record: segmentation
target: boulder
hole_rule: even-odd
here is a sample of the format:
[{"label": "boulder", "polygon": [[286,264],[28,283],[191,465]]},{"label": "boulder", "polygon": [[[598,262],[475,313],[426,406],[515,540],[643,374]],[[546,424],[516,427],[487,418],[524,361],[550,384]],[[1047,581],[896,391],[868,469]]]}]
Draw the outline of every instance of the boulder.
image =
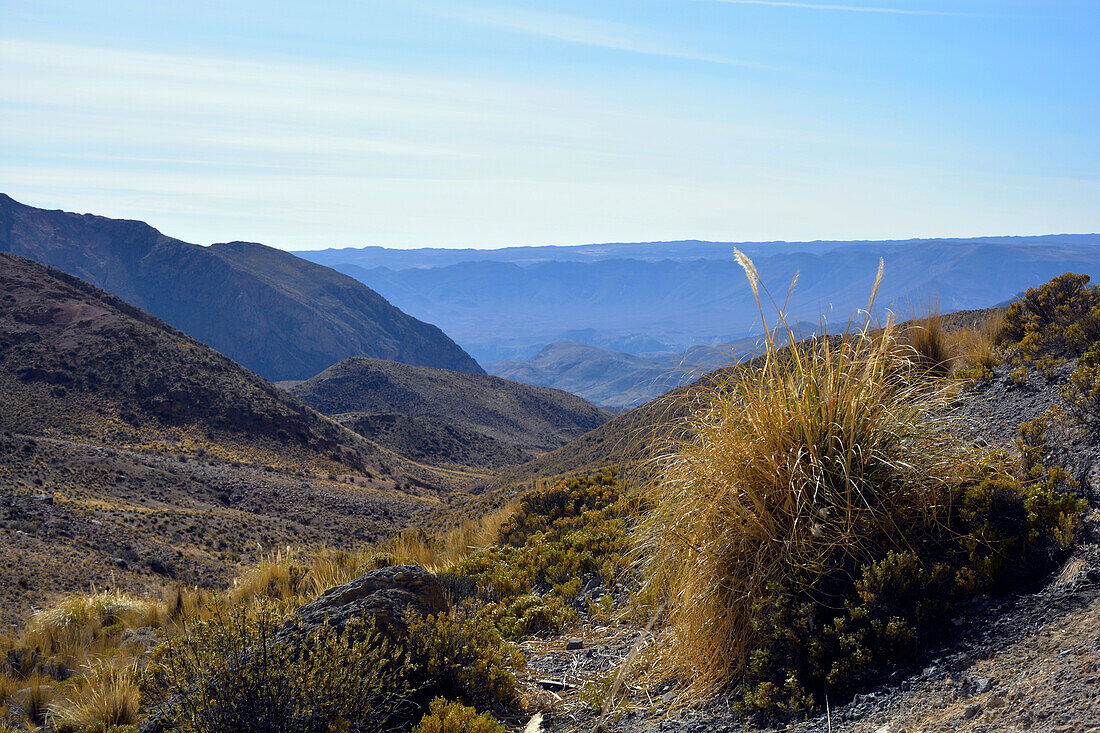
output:
[{"label": "boulder", "polygon": [[298,629],[308,632],[327,624],[342,628],[351,618],[372,617],[380,628],[394,635],[405,631],[404,616],[409,609],[422,615],[437,614],[448,610],[442,586],[435,575],[416,565],[402,565],[373,570],[349,582],[330,589],[313,601],[301,607],[290,623]]}]

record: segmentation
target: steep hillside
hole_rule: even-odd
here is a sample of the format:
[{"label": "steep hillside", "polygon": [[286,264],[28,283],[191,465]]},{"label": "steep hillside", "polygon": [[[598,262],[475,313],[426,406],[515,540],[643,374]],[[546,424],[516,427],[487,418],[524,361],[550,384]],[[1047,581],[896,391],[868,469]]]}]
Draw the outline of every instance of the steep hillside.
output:
[{"label": "steep hillside", "polygon": [[4,387],[0,399],[0,418],[5,428],[30,434],[86,437],[138,443],[185,432],[200,439],[216,433],[222,441],[269,447],[276,452],[290,450],[354,465],[366,459],[370,446],[225,357],[115,297],[69,275],[21,257],[0,253],[0,379]]},{"label": "steep hillside", "polygon": [[362,284],[330,269],[259,244],[233,243],[202,247],[167,237],[145,223],[31,208],[0,193],[0,250],[28,257],[73,274],[162,319],[269,379],[307,378],[344,357],[364,355],[483,374],[477,363],[438,328],[411,317]]},{"label": "steep hillside", "polygon": [[440,421],[518,449],[528,455],[554,449],[605,422],[610,415],[576,396],[558,390],[521,384],[496,377],[417,367],[382,360],[359,357],[345,360],[306,381],[289,385],[289,391],[307,404],[326,414],[355,413],[358,421],[364,415],[401,415],[420,420]]},{"label": "steep hillside", "polygon": [[446,492],[470,483],[475,478],[455,471],[438,472],[410,462],[341,427],[224,356],[123,301],[68,274],[21,257],[0,253],[0,568],[0,603],[6,618],[19,615],[59,592],[115,583],[131,589],[164,577],[191,583],[219,583],[261,547],[322,543],[342,545],[380,539],[426,513]]},{"label": "steep hillside", "polygon": [[333,416],[339,423],[377,444],[415,461],[429,464],[498,469],[523,463],[531,457],[531,451],[511,442],[491,437],[483,432],[456,425],[444,419],[411,417],[400,414],[378,414],[351,412]]}]

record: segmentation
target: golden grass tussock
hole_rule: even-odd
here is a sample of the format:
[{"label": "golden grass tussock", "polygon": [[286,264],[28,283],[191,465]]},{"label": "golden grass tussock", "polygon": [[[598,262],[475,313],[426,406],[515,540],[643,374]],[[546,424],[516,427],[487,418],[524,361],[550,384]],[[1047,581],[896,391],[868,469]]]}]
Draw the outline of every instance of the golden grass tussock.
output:
[{"label": "golden grass tussock", "polygon": [[978,367],[991,370],[1002,361],[997,349],[1004,316],[998,314],[989,316],[974,326],[958,329],[950,334],[953,349],[956,354],[962,368],[972,369]]},{"label": "golden grass tussock", "polygon": [[487,514],[468,520],[437,534],[432,534],[421,528],[403,530],[387,540],[356,551],[346,551],[323,548],[312,550],[288,547],[263,555],[256,564],[244,570],[234,581],[228,593],[228,600],[233,603],[245,603],[261,600],[284,602],[297,605],[311,601],[330,588],[348,582],[370,570],[394,564],[417,564],[432,572],[443,571],[473,553],[495,543],[501,526],[515,511],[516,502],[510,502]]},{"label": "golden grass tussock", "polygon": [[[659,475],[655,508],[638,528],[648,596],[664,607],[673,637],[664,661],[699,688],[728,683],[743,673],[760,636],[757,603],[779,586],[809,588],[830,564],[871,557],[873,543],[892,537],[903,546],[906,521],[935,522],[936,498],[969,456],[950,437],[946,390],[929,381],[908,379],[914,372],[889,321],[882,331],[851,328],[838,342],[817,336],[790,350],[779,347],[781,337],[797,341],[775,301],[782,327],[771,330],[760,308],[767,334],[764,365],[742,368],[717,381],[655,458]],[[755,293],[770,297],[747,258],[740,256]],[[883,272],[881,266],[872,292],[876,291]]]},{"label": "golden grass tussock", "polygon": [[938,302],[928,301],[920,310],[920,315],[905,325],[897,339],[897,344],[903,351],[902,357],[917,369],[940,376],[945,376],[951,372],[959,356],[957,349],[958,342],[949,334],[940,315]]},{"label": "golden grass tussock", "polygon": [[94,674],[84,677],[79,685],[68,690],[49,706],[48,719],[56,731],[110,730],[112,726],[133,725],[138,722],[139,710],[139,689],[132,676],[128,672],[111,670],[97,670]]},{"label": "golden grass tussock", "polygon": [[433,572],[438,572],[451,566],[473,553],[496,543],[501,525],[514,514],[518,505],[518,501],[511,501],[485,515],[468,520],[434,535],[418,530],[406,530],[380,545],[378,550],[391,553],[400,561],[420,565]]},{"label": "golden grass tussock", "polygon": [[26,727],[31,730],[35,730],[34,725],[40,726],[46,723],[49,706],[57,695],[56,687],[52,681],[36,674],[19,682],[19,689],[13,691],[8,699],[7,704],[9,708],[13,708],[21,714],[28,723],[33,724]]},{"label": "golden grass tussock", "polygon": [[53,606],[36,613],[28,623],[19,641],[20,647],[41,649],[44,654],[73,657],[81,655],[108,632],[129,628],[161,625],[164,616],[159,601],[134,597],[123,593],[109,591],[87,594],[72,594]]}]

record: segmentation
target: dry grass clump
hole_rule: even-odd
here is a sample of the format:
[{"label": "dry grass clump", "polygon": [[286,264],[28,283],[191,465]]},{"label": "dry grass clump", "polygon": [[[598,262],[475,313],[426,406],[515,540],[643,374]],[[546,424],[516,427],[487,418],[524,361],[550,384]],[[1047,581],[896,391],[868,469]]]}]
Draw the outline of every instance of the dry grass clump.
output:
[{"label": "dry grass clump", "polygon": [[962,372],[987,374],[991,375],[992,369],[1001,363],[1002,359],[997,351],[997,346],[1000,336],[1003,317],[994,315],[986,318],[975,326],[959,329],[950,334],[954,351],[957,355],[957,371]]},{"label": "dry grass clump", "polygon": [[451,566],[473,553],[496,543],[501,525],[514,514],[518,506],[517,501],[511,501],[485,515],[471,519],[435,535],[429,534],[422,529],[406,530],[380,545],[377,550],[390,553],[401,561],[419,565],[433,572],[438,572]]},{"label": "dry grass clump", "polygon": [[109,730],[112,726],[137,725],[139,713],[139,689],[129,673],[112,670],[100,670],[84,678],[83,682],[74,688],[70,688],[61,698],[50,705],[48,718],[57,733],[75,733],[87,730]]},{"label": "dry grass clump", "polygon": [[897,344],[905,352],[901,355],[913,368],[939,376],[944,376],[950,373],[958,357],[957,342],[947,330],[940,315],[937,303],[929,302],[923,308],[920,316],[907,324],[903,331],[898,335]]},{"label": "dry grass clump", "polygon": [[162,626],[165,613],[159,602],[149,599],[142,599],[117,592],[94,592],[90,594],[72,594],[54,606],[40,611],[32,617],[19,641],[19,646],[32,649],[36,648],[48,655],[66,655],[78,658],[97,639],[126,627]]},{"label": "dry grass clump", "polygon": [[[671,439],[659,460],[660,478],[656,507],[639,528],[647,564],[647,589],[665,608],[675,638],[667,660],[698,688],[729,682],[743,674],[763,635],[760,601],[783,588],[813,593],[815,584],[834,566],[856,567],[879,554],[883,544],[904,548],[908,525],[934,523],[941,508],[937,500],[973,455],[950,437],[946,392],[927,382],[907,380],[911,365],[901,359],[891,324],[874,337],[868,327],[848,332],[835,348],[825,338],[814,338],[794,349],[781,350],[760,310],[767,331],[765,363],[756,369],[745,368],[713,385],[708,400],[685,420],[686,438]],[[761,284],[751,261],[738,252],[759,305]],[[786,340],[798,341],[783,319]],[[881,264],[870,303],[882,275]]]}]

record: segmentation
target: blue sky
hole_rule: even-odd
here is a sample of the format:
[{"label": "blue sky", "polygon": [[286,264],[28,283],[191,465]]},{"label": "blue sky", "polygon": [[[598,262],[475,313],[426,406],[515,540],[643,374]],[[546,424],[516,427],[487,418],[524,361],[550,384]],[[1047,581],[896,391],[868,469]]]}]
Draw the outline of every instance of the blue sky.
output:
[{"label": "blue sky", "polygon": [[537,3],[444,1],[214,2],[0,0],[0,189],[26,204],[146,220],[168,234],[199,243],[245,239],[293,250],[334,246],[493,246],[693,238],[723,240],[871,238],[1100,231],[1100,0],[804,0],[640,0]]}]

